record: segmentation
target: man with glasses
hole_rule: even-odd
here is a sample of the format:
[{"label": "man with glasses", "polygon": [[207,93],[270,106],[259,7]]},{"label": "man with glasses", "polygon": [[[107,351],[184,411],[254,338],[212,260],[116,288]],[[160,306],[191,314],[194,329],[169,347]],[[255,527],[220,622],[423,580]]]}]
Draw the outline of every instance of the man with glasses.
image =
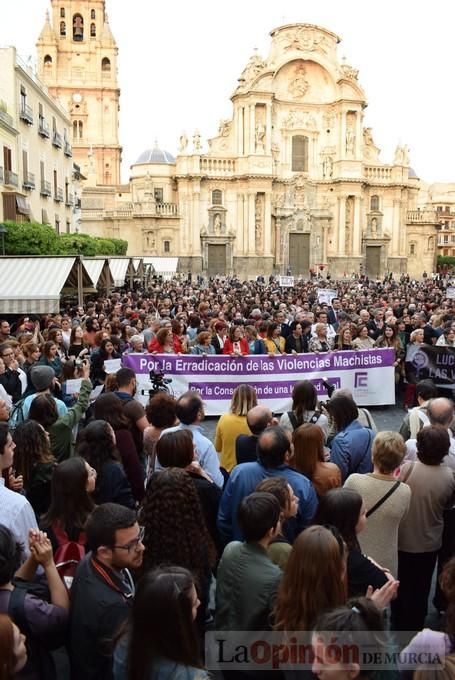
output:
[{"label": "man with glasses", "polygon": [[112,665],[111,650],[105,649],[106,640],[111,640],[127,617],[133,600],[134,592],[134,584],[130,571],[139,568],[142,563],[144,548],[142,541],[144,530],[138,525],[135,511],[113,503],[105,503],[95,508],[86,525],[87,545],[92,549],[80,563],[76,572],[71,590],[70,647],[70,657],[72,677],[82,680],[100,680],[112,677]]},{"label": "man with glasses", "polygon": [[15,358],[13,347],[7,342],[0,344],[0,357],[3,361],[6,370],[0,374],[0,385],[2,385],[7,393],[11,396],[13,403],[17,402],[21,398],[22,392],[22,385],[18,369],[19,368],[17,360]]}]

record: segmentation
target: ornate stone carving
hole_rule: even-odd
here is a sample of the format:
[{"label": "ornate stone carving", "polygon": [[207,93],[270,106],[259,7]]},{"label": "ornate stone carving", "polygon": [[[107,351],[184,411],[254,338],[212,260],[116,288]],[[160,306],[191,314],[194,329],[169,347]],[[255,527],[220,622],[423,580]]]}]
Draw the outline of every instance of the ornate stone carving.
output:
[{"label": "ornate stone carving", "polygon": [[222,137],[226,137],[229,135],[231,127],[231,121],[228,119],[222,119],[219,124],[218,134]]},{"label": "ornate stone carving", "polygon": [[409,147],[405,145],[397,145],[396,150],[395,148],[394,163],[396,165],[409,166]]},{"label": "ornate stone carving", "polygon": [[333,108],[329,108],[324,114],[323,119],[324,125],[326,129],[330,129],[334,127],[335,123],[336,115],[335,109]]},{"label": "ornate stone carving", "polygon": [[367,146],[374,146],[374,143],[372,135],[372,128],[363,128],[363,143]]},{"label": "ornate stone carving", "polygon": [[261,58],[256,51],[250,58],[248,63],[241,75],[239,79],[239,87],[236,89],[245,89],[250,85],[266,66],[266,62]]},{"label": "ornate stone carving", "polygon": [[193,135],[193,150],[196,154],[200,152],[202,147],[201,144],[201,139],[200,134],[198,130],[195,130],[194,134]]},{"label": "ornate stone carving", "polygon": [[188,139],[186,133],[183,131],[179,139],[179,153],[183,153],[187,150],[188,144]]},{"label": "ornate stone carving", "polygon": [[259,253],[263,250],[263,233],[264,211],[264,194],[258,193],[257,192],[255,202],[255,240],[256,252]]},{"label": "ornate stone carving", "polygon": [[323,155],[322,166],[322,174],[324,179],[331,179],[333,175],[333,157],[329,155],[325,155],[324,157]]},{"label": "ornate stone carving", "polygon": [[346,129],[345,148],[347,156],[352,157],[355,155],[356,135],[355,133],[356,115],[355,113],[348,113],[346,117]]},{"label": "ornate stone carving", "polygon": [[346,63],[341,64],[342,77],[343,77],[348,79],[357,81],[358,77],[359,71]]},{"label": "ornate stone carving", "polygon": [[278,191],[273,193],[272,198],[272,203],[275,207],[276,208],[283,208],[285,203],[285,192],[283,191]]},{"label": "ornate stone carving", "polygon": [[255,145],[256,151],[260,152],[264,152],[265,146],[266,126],[261,122],[257,122],[255,128]]},{"label": "ornate stone carving", "polygon": [[325,54],[328,50],[328,45],[325,36],[321,34],[314,29],[307,27],[301,27],[283,36],[283,45],[285,50],[314,51],[319,51]]},{"label": "ornate stone carving", "polygon": [[283,121],[283,127],[293,129],[297,128],[301,128],[311,130],[317,130],[317,122],[314,116],[310,113],[305,111],[301,111],[294,109],[289,112],[287,117]]},{"label": "ornate stone carving", "polygon": [[306,70],[305,65],[301,64],[296,67],[293,80],[289,83],[288,91],[293,98],[302,98],[306,94],[310,87],[309,82],[306,77]]}]

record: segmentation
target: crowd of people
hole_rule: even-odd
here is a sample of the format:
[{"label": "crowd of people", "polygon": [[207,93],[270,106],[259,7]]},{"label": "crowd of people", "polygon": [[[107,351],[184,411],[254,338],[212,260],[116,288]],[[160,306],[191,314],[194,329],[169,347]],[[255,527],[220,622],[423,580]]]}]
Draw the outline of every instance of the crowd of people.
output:
[{"label": "crowd of people", "polygon": [[[362,277],[343,281],[300,281],[293,289],[280,288],[274,279],[243,283],[235,279],[155,282],[150,290],[117,293],[53,314],[0,321],[0,680],[31,679],[198,680],[209,677],[242,678],[318,678],[326,680],[391,677],[448,679],[455,666],[455,470],[454,407],[431,380],[418,380],[406,369],[406,353],[413,344],[454,346],[455,303],[447,293],[448,277],[425,277],[420,281],[388,276],[380,283]],[[394,347],[397,391],[407,409],[399,432],[379,431],[369,410],[358,407],[348,389],[337,389],[326,403],[320,403],[314,385],[304,377],[294,385],[289,409],[278,418],[247,383],[233,391],[230,410],[218,420],[213,441],[203,433],[204,403],[194,390],[175,397],[163,391],[151,396],[145,408],[136,398],[136,373],[113,362],[128,353],[265,354],[367,350],[373,347]],[[236,668],[235,662],[216,672],[205,663],[204,635],[210,630],[223,634],[272,631],[285,643],[295,634],[313,634],[313,655],[303,670],[291,662],[278,669]],[[396,643],[402,653],[386,670],[333,660],[329,651],[335,635],[348,631],[353,643],[364,635],[380,656]],[[438,629],[424,629],[433,576],[437,573],[433,610],[438,613]],[[334,292],[328,305],[320,293],[329,286]],[[423,655],[430,664],[429,671],[418,667]]]}]

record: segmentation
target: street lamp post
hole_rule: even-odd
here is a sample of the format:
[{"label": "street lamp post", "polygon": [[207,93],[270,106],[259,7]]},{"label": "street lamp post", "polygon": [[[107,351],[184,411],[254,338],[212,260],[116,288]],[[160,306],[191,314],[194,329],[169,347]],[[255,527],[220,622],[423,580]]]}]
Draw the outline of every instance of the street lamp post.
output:
[{"label": "street lamp post", "polygon": [[1,253],[3,257],[5,254],[5,235],[7,232],[7,230],[4,224],[0,223],[0,227],[1,247]]}]

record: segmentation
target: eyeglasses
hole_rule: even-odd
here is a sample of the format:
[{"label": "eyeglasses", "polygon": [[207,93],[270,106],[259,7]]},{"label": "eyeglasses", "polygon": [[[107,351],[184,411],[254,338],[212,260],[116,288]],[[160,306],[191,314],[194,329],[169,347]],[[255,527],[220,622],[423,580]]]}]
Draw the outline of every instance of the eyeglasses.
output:
[{"label": "eyeglasses", "polygon": [[111,546],[112,548],[126,550],[129,554],[133,550],[137,550],[140,544],[143,540],[145,532],[145,527],[141,526],[139,529],[139,533],[136,539],[132,540],[128,544],[124,545],[115,545]]},{"label": "eyeglasses", "polygon": [[14,352],[10,351],[12,352],[4,352],[2,355],[3,358],[10,356],[14,356]]}]

